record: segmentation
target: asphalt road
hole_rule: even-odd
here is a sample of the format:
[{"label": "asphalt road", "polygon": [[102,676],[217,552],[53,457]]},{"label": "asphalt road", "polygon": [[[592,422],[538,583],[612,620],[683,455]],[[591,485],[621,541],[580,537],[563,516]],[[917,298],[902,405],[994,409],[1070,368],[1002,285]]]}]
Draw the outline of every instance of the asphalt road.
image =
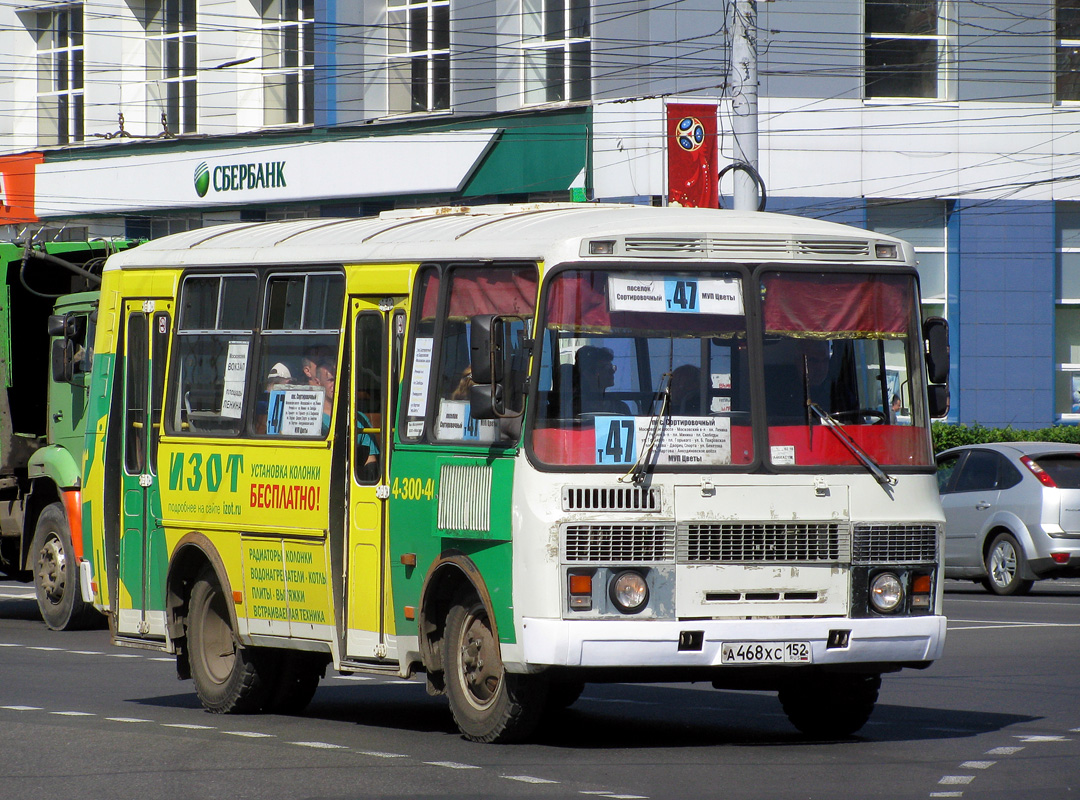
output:
[{"label": "asphalt road", "polygon": [[335,675],[324,681],[304,716],[217,716],[202,712],[190,682],[177,682],[172,660],[154,652],[113,648],[106,630],[52,633],[39,621],[29,587],[4,581],[0,585],[0,799],[9,800],[108,798],[143,800],[186,798],[506,798],[721,798],[725,800],[795,798],[1074,798],[1080,795],[1080,581],[1041,582],[1027,598],[996,598],[970,583],[949,582],[946,595],[949,631],[945,657],[925,671],[885,676],[877,710],[866,727],[852,740],[808,742],[789,725],[773,694],[721,692],[704,686],[590,685],[576,705],[551,721],[532,744],[483,747],[457,735],[444,699],[427,697],[422,682]]}]

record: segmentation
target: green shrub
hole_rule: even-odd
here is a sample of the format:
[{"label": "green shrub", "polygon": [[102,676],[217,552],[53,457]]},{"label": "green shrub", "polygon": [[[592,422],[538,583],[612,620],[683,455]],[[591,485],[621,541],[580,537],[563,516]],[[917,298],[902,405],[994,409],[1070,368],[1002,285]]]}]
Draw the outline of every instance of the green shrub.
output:
[{"label": "green shrub", "polygon": [[1054,426],[1036,430],[1007,428],[988,428],[977,424],[970,426],[962,424],[953,424],[934,422],[932,426],[932,437],[935,454],[951,447],[963,445],[1013,441],[1041,441],[1080,444],[1080,426]]}]

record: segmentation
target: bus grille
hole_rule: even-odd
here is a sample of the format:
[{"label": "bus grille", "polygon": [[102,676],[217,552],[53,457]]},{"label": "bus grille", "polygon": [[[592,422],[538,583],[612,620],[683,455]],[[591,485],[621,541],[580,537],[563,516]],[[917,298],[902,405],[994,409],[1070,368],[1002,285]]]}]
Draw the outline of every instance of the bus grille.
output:
[{"label": "bus grille", "polygon": [[686,523],[680,526],[678,541],[678,562],[683,563],[733,563],[756,562],[783,563],[811,563],[844,561],[848,555],[846,546],[846,528],[835,522],[791,522],[787,523]]},{"label": "bus grille", "polygon": [[627,487],[587,487],[565,486],[562,493],[563,511],[612,511],[659,512],[661,507],[659,488]]},{"label": "bus grille", "polygon": [[853,563],[862,564],[935,562],[937,558],[937,526],[931,524],[918,525],[858,524],[854,528],[853,547]]},{"label": "bus grille", "polygon": [[674,525],[622,524],[577,524],[565,526],[563,530],[563,559],[567,562],[627,562],[632,563],[672,561],[674,557]]}]

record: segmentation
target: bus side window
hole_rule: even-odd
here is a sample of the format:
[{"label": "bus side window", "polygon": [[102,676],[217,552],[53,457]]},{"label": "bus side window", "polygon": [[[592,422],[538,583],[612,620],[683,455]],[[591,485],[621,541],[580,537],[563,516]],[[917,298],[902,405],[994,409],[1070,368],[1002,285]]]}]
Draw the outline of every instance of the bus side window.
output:
[{"label": "bus side window", "polygon": [[355,357],[355,432],[353,461],[357,483],[377,483],[381,474],[380,463],[383,453],[383,417],[385,380],[383,380],[385,351],[384,326],[382,315],[376,312],[363,312],[356,318]]}]

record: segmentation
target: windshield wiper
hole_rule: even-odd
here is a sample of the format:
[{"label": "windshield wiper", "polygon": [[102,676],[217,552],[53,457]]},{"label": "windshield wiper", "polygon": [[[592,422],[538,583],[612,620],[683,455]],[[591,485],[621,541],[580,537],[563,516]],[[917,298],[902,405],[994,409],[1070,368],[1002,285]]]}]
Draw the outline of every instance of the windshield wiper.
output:
[{"label": "windshield wiper", "polygon": [[807,405],[852,453],[882,486],[894,486],[898,483],[896,478],[887,474],[877,462],[872,459],[850,436],[839,422],[821,408],[817,403],[808,400]]},{"label": "windshield wiper", "polygon": [[637,460],[627,473],[619,478],[620,483],[630,481],[640,485],[644,480],[647,470],[649,460],[657,442],[662,426],[662,421],[670,417],[670,385],[671,371],[662,375],[651,405],[653,412],[649,425],[643,440],[641,451]]}]

